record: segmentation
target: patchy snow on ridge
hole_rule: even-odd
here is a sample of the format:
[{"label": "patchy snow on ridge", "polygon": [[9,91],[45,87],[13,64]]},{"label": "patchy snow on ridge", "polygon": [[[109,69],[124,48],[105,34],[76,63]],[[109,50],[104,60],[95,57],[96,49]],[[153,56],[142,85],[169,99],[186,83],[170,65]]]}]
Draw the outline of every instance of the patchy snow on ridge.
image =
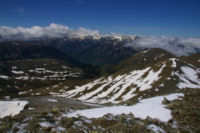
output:
[{"label": "patchy snow on ridge", "polygon": [[119,115],[123,113],[125,114],[129,114],[132,113],[135,117],[143,119],[146,119],[148,116],[154,119],[157,119],[164,122],[168,122],[172,118],[171,114],[171,110],[170,110],[164,107],[166,106],[162,104],[162,101],[166,98],[170,101],[177,99],[180,96],[184,96],[184,94],[182,93],[175,93],[173,94],[161,96],[158,96],[141,100],[140,102],[135,105],[131,106],[116,106],[97,108],[83,110],[79,110],[68,114],[68,117],[73,117],[84,116],[88,118],[98,118],[110,113],[114,115]]},{"label": "patchy snow on ridge", "polygon": [[19,92],[18,95],[22,95],[27,93],[31,91],[21,91],[23,92]]},{"label": "patchy snow on ridge", "polygon": [[15,77],[15,79],[20,80],[28,80],[29,78],[29,76],[18,76],[20,77]]},{"label": "patchy snow on ridge", "polygon": [[165,63],[157,72],[152,71],[154,70],[149,71],[148,75],[142,80],[139,80],[141,81],[137,83],[137,86],[139,86],[140,91],[143,91],[151,88],[151,85],[160,78],[159,76],[161,73],[164,67],[166,67]]},{"label": "patchy snow on ridge", "polygon": [[155,133],[166,133],[162,128],[154,124],[151,124],[147,126],[147,129],[151,130]]},{"label": "patchy snow on ridge", "polygon": [[23,73],[25,72],[21,71],[12,70],[11,72],[14,74],[25,74]]},{"label": "patchy snow on ridge", "polygon": [[[110,76],[106,78],[101,78],[94,81],[81,86],[77,86],[73,89],[71,90],[67,90],[64,92],[56,96],[58,96],[72,98],[76,98],[83,101],[94,103],[101,103],[99,104],[108,103],[119,103],[119,102],[128,100],[136,96],[135,92],[138,87],[139,91],[144,91],[151,88],[153,83],[160,79],[160,75],[163,69],[166,65],[165,64],[161,66],[159,70],[155,71],[148,67],[142,70],[135,70],[125,74],[114,77]],[[146,77],[143,77],[145,74],[146,73]]]},{"label": "patchy snow on ridge", "polygon": [[51,123],[47,122],[41,122],[38,124],[42,127],[48,128],[49,127],[53,126]]},{"label": "patchy snow on ridge", "polygon": [[170,58],[169,61],[172,61],[172,65],[171,66],[172,68],[176,68],[177,64],[176,66],[176,58]]},{"label": "patchy snow on ridge", "polygon": [[93,88],[96,84],[100,83],[101,78],[99,79],[98,79],[94,81],[89,83],[82,86],[76,86],[75,89],[69,91],[65,94],[69,94],[67,96],[73,97],[74,96],[83,91],[87,89],[88,90],[92,89],[92,86]]},{"label": "patchy snow on ridge", "polygon": [[28,102],[26,101],[0,101],[0,118],[3,118],[7,116],[13,116],[19,114],[21,110],[22,111],[23,110],[26,104],[28,104]]},{"label": "patchy snow on ridge", "polygon": [[182,68],[181,66],[181,72],[182,70],[183,74],[180,74],[176,73],[176,75],[180,77],[181,81],[177,86],[181,89],[186,88],[200,88],[200,79],[198,77],[198,70],[196,70],[192,68],[187,66],[183,66]]},{"label": "patchy snow on ridge", "polygon": [[47,99],[47,101],[52,102],[58,102],[58,100],[54,99]]},{"label": "patchy snow on ridge", "polygon": [[199,83],[199,82],[198,78],[197,73],[194,69],[190,67],[184,66],[185,67],[181,67],[181,70],[185,73],[186,77],[190,79],[190,80],[194,82]]},{"label": "patchy snow on ridge", "polygon": [[0,75],[0,78],[4,79],[8,79],[9,77],[5,75]]}]

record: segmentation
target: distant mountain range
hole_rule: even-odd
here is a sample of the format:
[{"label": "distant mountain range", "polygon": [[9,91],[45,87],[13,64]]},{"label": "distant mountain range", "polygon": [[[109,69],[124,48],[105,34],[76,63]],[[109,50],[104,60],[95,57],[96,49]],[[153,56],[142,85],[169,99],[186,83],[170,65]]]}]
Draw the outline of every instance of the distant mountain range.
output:
[{"label": "distant mountain range", "polygon": [[38,44],[42,47],[45,45],[52,46],[60,51],[65,54],[81,62],[86,64],[90,64],[96,66],[102,66],[108,64],[114,64],[129,57],[142,50],[154,48],[160,48],[165,50],[177,56],[187,56],[196,53],[200,53],[200,39],[187,38],[189,39],[180,38],[160,37],[145,37],[133,35],[120,35],[116,34],[108,35],[93,34],[95,35],[77,36],[72,37],[67,35],[64,37],[52,37],[32,39],[24,41],[10,41],[8,42],[4,40],[1,44],[21,44],[19,45],[26,44]]},{"label": "distant mountain range", "polygon": [[[21,41],[2,42],[0,43],[2,58],[14,58],[14,56],[15,52],[19,52],[17,58],[19,58],[24,55],[25,59],[26,57],[35,58],[41,56],[42,58],[44,51],[50,57],[61,57],[65,56],[69,56],[81,62],[86,64],[90,64],[96,66],[101,66],[107,64],[111,64],[116,63],[124,59],[129,57],[138,51],[133,49],[129,47],[125,47],[124,44],[133,41],[134,37],[125,37],[124,39],[120,38],[111,37],[107,37],[99,39],[94,39],[89,37],[84,39],[76,38],[77,39],[62,38],[46,39],[35,41]],[[52,51],[53,47],[56,48],[53,53]],[[30,54],[33,53],[36,55],[25,55],[26,54]],[[10,56],[11,53],[13,57],[8,57]],[[20,48],[23,51],[19,51]],[[37,53],[34,53],[34,49]],[[28,47],[29,49],[26,48]],[[16,51],[13,50],[15,49]],[[37,50],[40,49],[42,50]]]}]

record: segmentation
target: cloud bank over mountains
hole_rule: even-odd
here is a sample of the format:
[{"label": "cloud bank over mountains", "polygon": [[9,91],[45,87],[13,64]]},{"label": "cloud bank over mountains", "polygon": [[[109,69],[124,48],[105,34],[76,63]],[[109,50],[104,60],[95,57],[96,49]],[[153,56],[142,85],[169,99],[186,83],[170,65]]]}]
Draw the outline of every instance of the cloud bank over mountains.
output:
[{"label": "cloud bank over mountains", "polygon": [[29,28],[22,27],[18,27],[14,28],[6,26],[0,26],[0,39],[3,40],[30,40],[43,38],[58,37],[78,37],[93,36],[97,36],[99,35],[99,31],[95,30],[92,30],[80,27],[79,29],[75,30],[70,29],[69,27],[58,24],[52,23],[50,25],[45,27],[37,26],[33,26]]},{"label": "cloud bank over mountains", "polygon": [[199,53],[200,51],[200,39],[190,38],[181,38],[169,37],[161,36],[159,37],[137,37],[133,42],[129,43],[126,44],[127,47],[140,48],[160,48],[164,49],[169,52],[178,56],[187,55],[194,53]]},{"label": "cloud bank over mountains", "polygon": [[48,26],[43,27],[39,26],[33,26],[29,28],[22,27],[18,27],[14,28],[6,26],[0,26],[0,41],[11,40],[30,40],[47,38],[56,37],[60,37],[79,38],[83,38],[87,36],[92,36],[94,40],[95,39],[99,39],[102,37],[111,37],[120,41],[123,41],[123,39],[127,39],[127,37],[130,37],[128,43],[123,44],[127,47],[138,48],[161,48],[166,50],[178,56],[187,55],[191,54],[192,53],[200,53],[200,39],[196,38],[185,38],[165,37],[166,36],[155,37],[149,36],[151,37],[133,36],[128,36],[124,38],[124,34],[123,37],[119,35],[103,35],[98,32],[100,31],[87,29],[82,27],[75,30],[71,29],[68,27],[63,25],[52,23]]}]

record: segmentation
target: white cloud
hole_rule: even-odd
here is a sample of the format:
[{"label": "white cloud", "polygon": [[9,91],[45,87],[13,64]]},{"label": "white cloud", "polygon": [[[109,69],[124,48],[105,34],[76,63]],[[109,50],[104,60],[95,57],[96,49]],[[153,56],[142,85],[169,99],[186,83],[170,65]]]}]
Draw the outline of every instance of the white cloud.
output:
[{"label": "white cloud", "polygon": [[[102,35],[96,30],[92,30],[81,27],[75,30],[69,28],[69,27],[62,25],[54,23],[52,23],[48,26],[43,27],[39,26],[33,26],[29,28],[22,27],[18,27],[14,28],[6,26],[0,26],[0,41],[9,40],[30,40],[43,38],[58,37],[80,38],[83,38],[87,36],[92,36],[94,40],[95,39],[98,39],[104,36],[107,37],[110,35]],[[126,43],[125,46],[129,47],[138,48],[161,48],[166,50],[178,56],[187,55],[194,53],[200,52],[200,39],[190,38],[177,38],[161,36],[159,37],[155,37],[149,36],[151,37],[131,36],[125,36],[117,34],[111,34],[110,37],[113,37],[120,40],[129,38],[129,39],[134,41],[127,41],[130,43]]]},{"label": "white cloud", "polygon": [[127,47],[140,48],[161,48],[166,50],[178,56],[187,55],[192,54],[190,53],[195,53],[200,52],[200,39],[188,38],[177,38],[161,36],[162,37],[139,37],[135,39],[132,43],[127,43],[126,45]]},{"label": "white cloud", "polygon": [[100,33],[96,30],[92,30],[83,28],[76,29],[78,30],[73,30],[66,26],[61,25],[59,24],[51,23],[50,25],[45,27],[37,26],[33,26],[29,28],[22,27],[18,27],[14,28],[6,26],[0,26],[0,39],[3,40],[26,40],[43,38],[50,37],[77,37],[94,36],[98,36],[99,34]]}]

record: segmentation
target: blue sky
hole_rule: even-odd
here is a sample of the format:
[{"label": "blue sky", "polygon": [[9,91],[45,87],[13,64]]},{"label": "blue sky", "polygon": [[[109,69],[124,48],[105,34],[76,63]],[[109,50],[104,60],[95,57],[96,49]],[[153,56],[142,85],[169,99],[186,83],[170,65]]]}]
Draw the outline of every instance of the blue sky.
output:
[{"label": "blue sky", "polygon": [[0,25],[16,27],[17,26],[21,26],[28,27],[36,25],[42,26],[46,26],[53,22],[56,23],[68,26],[71,28],[76,29],[79,27],[83,27],[91,29],[96,29],[103,33],[108,33],[112,32],[124,34],[136,34],[148,36],[161,35],[159,36],[186,37],[191,37],[200,38],[200,0],[0,0]]}]

